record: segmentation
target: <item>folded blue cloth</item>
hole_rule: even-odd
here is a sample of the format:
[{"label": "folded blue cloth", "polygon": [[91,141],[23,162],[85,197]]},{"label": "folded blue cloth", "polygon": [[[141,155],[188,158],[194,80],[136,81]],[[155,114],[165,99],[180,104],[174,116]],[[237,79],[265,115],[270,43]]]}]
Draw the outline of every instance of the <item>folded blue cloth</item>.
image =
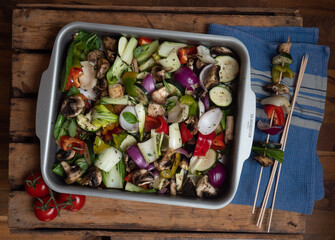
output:
[{"label": "folded blue cloth", "polygon": [[[312,213],[315,200],[320,200],[324,197],[323,172],[316,150],[318,135],[324,115],[327,81],[327,66],[330,52],[328,47],[316,45],[318,40],[318,28],[288,27],[256,27],[234,26],[224,26],[211,23],[207,33],[234,37],[242,41],[248,49],[251,62],[251,70],[252,88],[256,95],[257,101],[257,120],[267,121],[263,108],[260,104],[260,100],[270,95],[262,89],[264,85],[271,83],[272,58],[278,54],[278,47],[280,43],[286,42],[289,36],[292,43],[290,52],[295,62],[289,67],[298,75],[301,59],[306,54],[310,55],[294,111],[286,144],[285,157],[282,167],[276,198],[275,208],[278,209],[308,214]],[[236,204],[253,205],[260,169],[260,165],[252,159],[253,152],[250,157],[244,164],[238,190],[232,202]],[[256,206],[261,206],[272,167],[264,168]],[[290,88],[289,97],[293,96],[296,80],[284,78],[282,82]],[[256,128],[255,132],[254,141],[266,141],[266,135]],[[272,136],[269,141],[280,142],[280,135]],[[274,183],[267,207],[271,207],[274,187]]]}]

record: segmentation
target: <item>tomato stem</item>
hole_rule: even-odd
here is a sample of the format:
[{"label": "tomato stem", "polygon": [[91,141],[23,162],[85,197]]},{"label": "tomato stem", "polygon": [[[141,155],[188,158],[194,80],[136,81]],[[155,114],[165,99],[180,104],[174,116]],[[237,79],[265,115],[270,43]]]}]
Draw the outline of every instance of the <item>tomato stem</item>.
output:
[{"label": "tomato stem", "polygon": [[60,213],[57,202],[56,201],[52,190],[49,188],[50,194],[50,199],[52,199],[55,205],[57,212],[58,216],[60,216]]}]

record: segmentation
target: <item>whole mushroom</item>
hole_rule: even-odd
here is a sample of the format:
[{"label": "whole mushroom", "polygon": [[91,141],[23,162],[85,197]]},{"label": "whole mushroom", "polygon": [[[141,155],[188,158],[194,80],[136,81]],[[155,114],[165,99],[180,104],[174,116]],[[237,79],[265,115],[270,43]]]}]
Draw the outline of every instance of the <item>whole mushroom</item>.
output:
[{"label": "whole mushroom", "polygon": [[102,174],[100,169],[94,166],[91,166],[84,175],[81,181],[80,180],[80,185],[88,185],[91,187],[95,188],[99,186],[101,184],[102,180]]},{"label": "whole mushroom", "polygon": [[84,101],[79,95],[74,95],[76,96],[71,96],[64,100],[64,101],[62,104],[60,112],[65,117],[75,117],[80,114],[83,110],[85,106],[85,102]]},{"label": "whole mushroom", "polygon": [[68,184],[71,184],[75,182],[80,177],[82,172],[80,167],[77,165],[72,166],[67,163],[68,162],[62,161],[61,164],[66,174],[65,182]]}]

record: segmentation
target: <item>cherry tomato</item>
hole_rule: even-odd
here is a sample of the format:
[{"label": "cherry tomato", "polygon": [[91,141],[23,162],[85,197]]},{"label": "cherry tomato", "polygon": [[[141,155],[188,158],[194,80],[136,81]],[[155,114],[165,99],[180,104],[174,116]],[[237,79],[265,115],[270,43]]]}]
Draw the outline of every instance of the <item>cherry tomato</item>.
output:
[{"label": "cherry tomato", "polygon": [[82,195],[60,193],[57,198],[56,200],[59,207],[63,208],[66,210],[74,212],[78,211],[84,207],[86,200],[86,196]]},{"label": "cherry tomato", "polygon": [[57,217],[58,213],[54,202],[51,198],[50,196],[46,196],[42,198],[37,198],[34,204],[34,212],[36,217],[41,221],[47,222],[52,220]]},{"label": "cherry tomato", "polygon": [[31,172],[29,176],[24,180],[24,184],[26,192],[31,196],[34,197],[43,197],[48,195],[49,193],[49,188],[45,183],[42,177],[40,172],[38,172],[34,171],[36,172]]}]

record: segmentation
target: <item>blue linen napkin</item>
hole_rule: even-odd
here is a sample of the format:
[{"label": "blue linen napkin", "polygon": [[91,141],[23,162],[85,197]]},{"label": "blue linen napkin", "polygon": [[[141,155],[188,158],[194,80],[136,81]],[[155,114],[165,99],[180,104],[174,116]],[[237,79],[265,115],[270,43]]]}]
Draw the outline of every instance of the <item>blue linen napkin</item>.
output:
[{"label": "blue linen napkin", "polygon": [[[207,33],[212,34],[235,37],[245,44],[249,52],[251,63],[251,79],[252,88],[256,95],[257,120],[267,121],[263,108],[260,104],[260,100],[269,96],[269,93],[263,90],[263,86],[271,82],[271,76],[272,58],[278,54],[278,47],[280,43],[286,42],[289,36],[292,43],[290,53],[295,61],[290,67],[297,75],[303,54],[309,54],[309,59],[295,107],[286,144],[285,157],[282,167],[276,198],[275,208],[288,211],[293,211],[311,215],[315,200],[320,200],[324,197],[323,172],[316,150],[318,136],[324,114],[327,82],[327,66],[330,52],[327,46],[316,45],[318,40],[318,28],[290,27],[258,27],[236,26],[224,26],[211,23]],[[253,153],[244,164],[238,190],[232,203],[247,205],[253,205],[260,169],[260,165],[252,159]],[[272,167],[264,168],[256,206],[261,206]],[[293,96],[296,79],[289,79],[285,78],[282,82],[290,88],[289,97]],[[254,141],[265,141],[267,136],[255,127]],[[271,207],[274,187],[274,182],[267,207]],[[276,136],[271,136],[270,141],[280,142],[280,134]]]}]

